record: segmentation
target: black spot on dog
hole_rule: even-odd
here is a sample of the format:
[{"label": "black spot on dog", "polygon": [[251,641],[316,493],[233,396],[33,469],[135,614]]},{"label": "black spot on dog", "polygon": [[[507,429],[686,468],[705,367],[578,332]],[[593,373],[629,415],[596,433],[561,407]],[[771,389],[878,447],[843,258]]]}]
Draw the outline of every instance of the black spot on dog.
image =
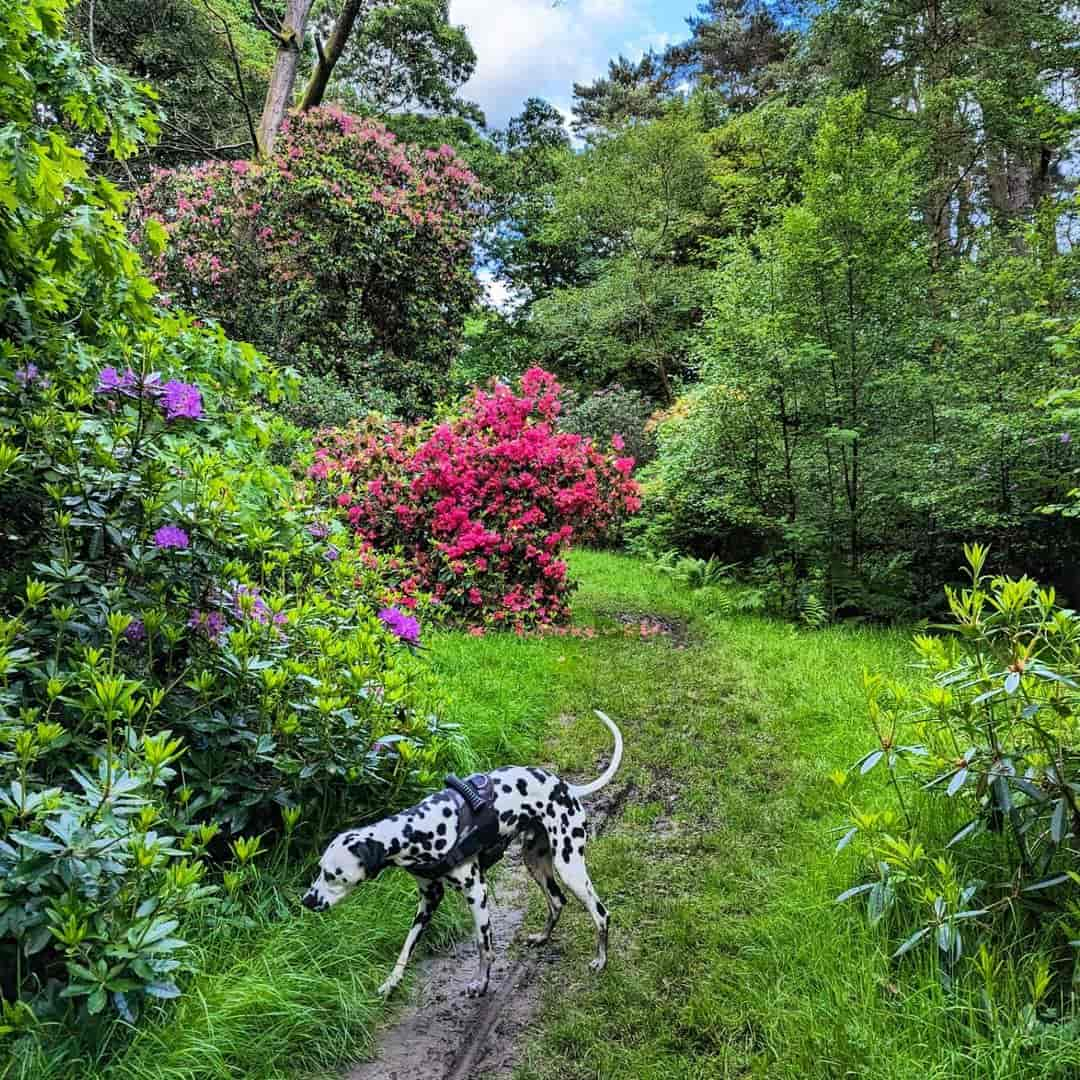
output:
[{"label": "black spot on dog", "polygon": [[446,832],[446,823],[440,823],[436,829],[437,835],[441,836],[445,836]]},{"label": "black spot on dog", "polygon": [[548,774],[538,769],[530,767],[527,771],[539,782],[542,784],[546,783],[548,779]]},{"label": "black spot on dog", "polygon": [[585,837],[586,833],[584,828],[577,826],[572,829],[571,834],[574,838],[581,838]]},{"label": "black spot on dog", "polygon": [[523,796],[527,795],[528,791],[528,786],[526,782],[523,778],[519,778],[515,785],[518,792]]},{"label": "black spot on dog", "polygon": [[453,810],[449,807],[444,807],[443,811],[443,815],[445,818],[449,818],[453,816]]},{"label": "black spot on dog", "polygon": [[565,905],[567,901],[564,894],[555,880],[552,876],[548,875],[546,879],[546,887],[549,894],[558,900],[561,904]]},{"label": "black spot on dog", "polygon": [[504,783],[501,786],[503,793],[508,794],[512,793],[512,789],[510,785]]},{"label": "black spot on dog", "polygon": [[608,914],[607,910],[601,901],[596,901],[596,908],[597,912],[602,918],[606,918]]}]

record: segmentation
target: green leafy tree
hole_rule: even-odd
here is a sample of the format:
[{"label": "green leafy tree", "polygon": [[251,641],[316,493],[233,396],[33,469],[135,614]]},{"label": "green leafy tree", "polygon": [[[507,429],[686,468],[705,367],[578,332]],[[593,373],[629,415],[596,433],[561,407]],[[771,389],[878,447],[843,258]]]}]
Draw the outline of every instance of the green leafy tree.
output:
[{"label": "green leafy tree", "polygon": [[96,165],[107,169],[116,181],[145,180],[151,165],[170,166],[223,157],[251,156],[253,152],[253,111],[257,114],[270,68],[263,32],[252,25],[247,0],[87,0],[82,0],[72,11],[72,33],[86,53],[118,70],[124,70],[151,84],[157,93],[161,138],[121,164],[106,154]]},{"label": "green leafy tree", "polygon": [[584,253],[581,285],[557,290],[533,306],[531,315],[550,354],[546,361],[596,387],[618,380],[669,402],[675,397],[674,380],[684,372],[687,332],[694,322],[697,303],[693,268],[708,222],[708,157],[705,135],[692,107],[673,105],[664,119],[650,124],[628,125],[583,153],[567,159],[564,170],[551,189],[551,207],[538,234],[538,243],[559,251],[574,247]]}]

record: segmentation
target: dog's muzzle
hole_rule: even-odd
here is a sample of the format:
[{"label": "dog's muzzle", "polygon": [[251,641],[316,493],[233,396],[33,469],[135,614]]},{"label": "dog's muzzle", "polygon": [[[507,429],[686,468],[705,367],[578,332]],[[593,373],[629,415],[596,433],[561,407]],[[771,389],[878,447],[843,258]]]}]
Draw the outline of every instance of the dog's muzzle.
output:
[{"label": "dog's muzzle", "polygon": [[326,909],[330,906],[328,901],[313,891],[309,891],[303,897],[301,902],[304,907],[313,911],[321,911]]}]

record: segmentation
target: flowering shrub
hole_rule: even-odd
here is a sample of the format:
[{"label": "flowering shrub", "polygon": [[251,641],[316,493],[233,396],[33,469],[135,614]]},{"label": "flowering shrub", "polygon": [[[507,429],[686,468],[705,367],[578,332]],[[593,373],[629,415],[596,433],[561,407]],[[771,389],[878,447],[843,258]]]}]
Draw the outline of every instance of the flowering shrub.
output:
[{"label": "flowering shrub", "polygon": [[191,310],[215,317],[232,333],[314,376],[330,374],[367,397],[370,405],[417,414],[436,401],[458,346],[464,315],[473,303],[472,236],[478,220],[478,182],[449,146],[423,151],[400,142],[382,125],[326,107],[287,119],[273,159],[262,166],[245,161],[207,163],[194,169],[157,172],[138,197],[137,235],[153,259],[153,277],[168,304],[176,300]]},{"label": "flowering shrub", "polygon": [[428,590],[439,604],[470,624],[523,628],[557,622],[566,616],[572,587],[563,555],[570,543],[597,539],[640,505],[632,476],[633,459],[601,448],[581,436],[557,430],[560,388],[551,374],[533,368],[522,377],[519,393],[502,383],[474,392],[443,420],[423,425],[384,424],[377,421],[320,436],[308,475],[355,529],[362,548],[375,552],[399,551],[411,573],[401,584],[401,604],[411,607],[416,590]]},{"label": "flowering shrub", "polygon": [[0,113],[5,117],[0,162],[5,241],[0,244],[0,866],[0,1036],[31,1040],[56,1022],[103,1042],[117,1014],[132,1021],[148,998],[174,998],[187,958],[184,929],[205,920],[209,907],[231,919],[253,859],[277,835],[315,841],[349,815],[412,799],[456,762],[456,742],[438,727],[440,698],[423,663],[378,620],[384,561],[357,555],[341,523],[332,526],[296,499],[294,478],[269,455],[294,452],[298,433],[251,402],[278,402],[291,380],[219,330],[151,308],[152,288],[122,227],[124,200],[106,181],[90,178],[83,155],[65,141],[65,130],[82,126],[106,137],[117,152],[131,151],[151,124],[129,82],[82,58],[62,36],[63,0],[0,2]]},{"label": "flowering shrub", "polygon": [[184,909],[212,901],[206,857],[220,858],[242,832],[276,833],[294,806],[302,823],[413,798],[454,762],[453,745],[437,729],[439,698],[429,673],[408,651],[420,632],[415,618],[387,627],[364,598],[380,594],[380,560],[360,559],[342,526],[312,521],[311,509],[296,503],[288,471],[265,464],[253,442],[238,439],[237,402],[221,413],[221,387],[159,375],[149,364],[175,358],[148,336],[124,351],[128,369],[106,367],[88,379],[57,369],[24,381],[0,363],[0,409],[13,459],[0,496],[13,542],[3,560],[0,614],[0,849],[0,956],[18,954],[26,987],[59,975],[92,1014],[110,1005],[132,1016],[142,995],[173,996],[183,943],[175,932]]}]

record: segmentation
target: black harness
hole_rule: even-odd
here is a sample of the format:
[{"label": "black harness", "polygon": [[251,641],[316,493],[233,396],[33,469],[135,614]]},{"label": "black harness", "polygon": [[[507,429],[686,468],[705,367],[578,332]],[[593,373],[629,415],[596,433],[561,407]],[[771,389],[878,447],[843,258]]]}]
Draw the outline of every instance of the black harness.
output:
[{"label": "black harness", "polygon": [[446,778],[447,792],[458,807],[458,829],[456,844],[447,851],[437,863],[407,867],[413,874],[430,879],[440,878],[475,854],[483,870],[500,860],[512,837],[500,838],[499,818],[494,808],[495,790],[487,774],[475,774],[463,780],[451,775]]}]

